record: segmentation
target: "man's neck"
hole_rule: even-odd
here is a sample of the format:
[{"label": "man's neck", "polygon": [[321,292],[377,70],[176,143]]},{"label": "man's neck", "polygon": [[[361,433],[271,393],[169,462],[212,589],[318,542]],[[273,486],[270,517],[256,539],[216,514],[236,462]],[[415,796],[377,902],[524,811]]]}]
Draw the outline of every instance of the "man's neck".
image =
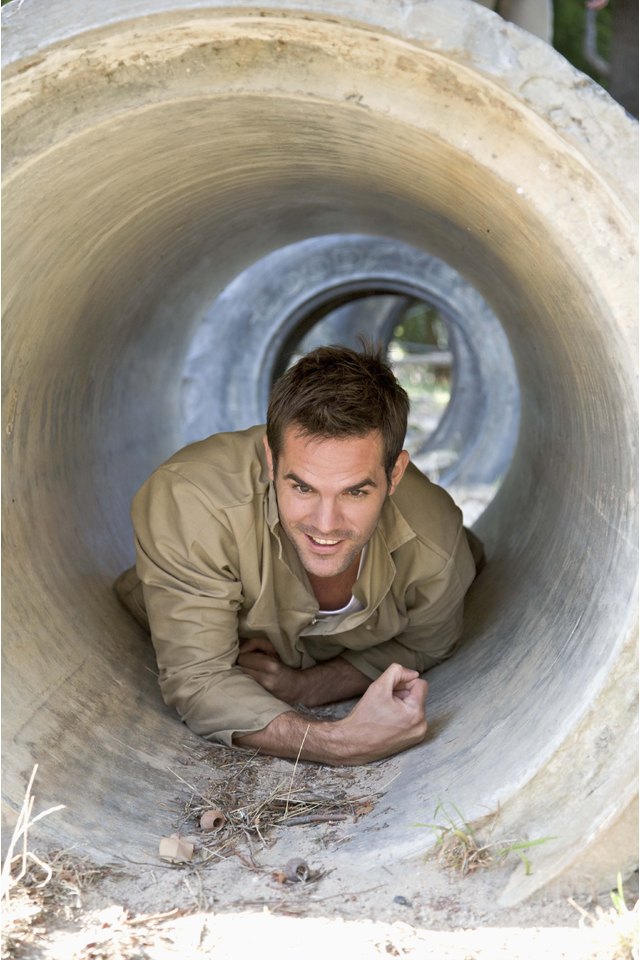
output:
[{"label": "man's neck", "polygon": [[354,560],[348,569],[342,573],[332,577],[319,577],[307,572],[308,578],[321,610],[330,611],[340,609],[348,604],[352,596],[352,588],[357,578],[361,555],[359,554]]}]

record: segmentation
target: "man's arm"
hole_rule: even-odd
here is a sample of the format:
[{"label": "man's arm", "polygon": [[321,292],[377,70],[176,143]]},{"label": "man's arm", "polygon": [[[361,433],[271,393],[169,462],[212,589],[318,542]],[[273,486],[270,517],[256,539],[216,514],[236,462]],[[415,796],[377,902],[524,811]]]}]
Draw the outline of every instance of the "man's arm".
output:
[{"label": "man's arm", "polygon": [[235,731],[261,730],[290,706],[273,696],[238,667],[238,613],[243,601],[237,540],[222,511],[217,510],[200,487],[173,469],[160,468],[135,496],[132,511],[136,540],[137,572],[143,585],[144,602],[159,669],[159,681],[164,700],[195,733],[230,745]]},{"label": "man's arm", "polygon": [[271,643],[263,636],[241,641],[237,663],[245,673],[276,697],[290,704],[301,704],[312,707],[342,700],[361,695],[368,688],[372,681],[359,670],[340,656],[306,669],[292,669],[281,661]]},{"label": "man's arm", "polygon": [[393,663],[379,678],[370,685],[358,703],[346,718],[336,721],[310,720],[292,711],[279,715],[262,730],[248,734],[235,736],[234,741],[237,745],[257,748],[272,755],[290,758],[300,758],[333,765],[358,765],[389,756],[416,744],[424,739],[427,729],[425,702],[428,686],[415,672]]}]

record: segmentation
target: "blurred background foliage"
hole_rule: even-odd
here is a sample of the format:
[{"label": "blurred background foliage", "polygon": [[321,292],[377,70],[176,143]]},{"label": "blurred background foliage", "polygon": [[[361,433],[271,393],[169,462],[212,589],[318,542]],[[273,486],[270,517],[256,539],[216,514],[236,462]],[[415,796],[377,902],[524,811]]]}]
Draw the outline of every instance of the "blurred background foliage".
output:
[{"label": "blurred background foliage", "polygon": [[[553,5],[553,46],[558,51],[577,68],[591,77],[606,88],[608,79],[587,60],[583,48],[586,25],[586,5],[584,0],[556,0]],[[611,55],[611,6],[607,5],[604,9],[599,10],[596,17],[597,39],[597,48],[601,57],[608,62]],[[615,4],[616,0],[610,1]]]}]

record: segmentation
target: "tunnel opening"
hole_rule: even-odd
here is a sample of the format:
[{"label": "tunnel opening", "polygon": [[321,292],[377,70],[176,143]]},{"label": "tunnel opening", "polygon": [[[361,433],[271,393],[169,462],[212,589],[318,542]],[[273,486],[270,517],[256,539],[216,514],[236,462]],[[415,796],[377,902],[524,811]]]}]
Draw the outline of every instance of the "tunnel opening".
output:
[{"label": "tunnel opening", "polygon": [[[33,762],[39,762],[43,803],[67,803],[68,814],[51,828],[57,839],[108,859],[116,846],[143,860],[167,826],[158,804],[149,818],[139,804],[140,786],[157,800],[175,793],[170,770],[193,738],[160,701],[149,643],[111,594],[111,581],[134,559],[128,506],[135,490],[159,463],[190,439],[258,422],[294,313],[294,292],[233,300],[238,279],[261,264],[265,283],[299,284],[304,303],[314,294],[310,277],[271,268],[271,257],[301,254],[319,265],[319,293],[337,280],[336,237],[357,256],[398,257],[397,243],[414,264],[454,270],[499,320],[518,388],[517,404],[496,404],[494,433],[510,410],[511,452],[491,442],[462,444],[455,480],[481,484],[492,453],[501,488],[476,523],[491,560],[469,597],[467,641],[457,656],[431,673],[432,740],[399,759],[401,774],[385,797],[394,825],[383,830],[384,813],[362,824],[348,855],[363,866],[420,855],[425,841],[412,827],[437,800],[452,798],[470,820],[499,809],[507,831],[560,838],[537,854],[533,876],[515,878],[509,896],[518,897],[571,872],[599,883],[628,864],[635,783],[636,468],[635,313],[632,175],[635,127],[547,49],[467,4],[462,22],[437,1],[404,21],[392,2],[367,13],[350,0],[326,17],[304,2],[305,16],[271,5],[265,16],[212,3],[159,9],[150,1],[139,20],[114,1],[105,25],[92,8],[70,4],[50,37],[47,9],[5,43],[4,360],[5,580],[4,696],[4,816],[15,817]],[[445,427],[468,379],[460,374],[437,432]],[[412,278],[401,291],[433,304]],[[379,263],[363,278],[381,291]],[[498,83],[493,53],[506,51]],[[538,77],[553,72],[553,97]]]},{"label": "tunnel opening", "polygon": [[481,295],[460,273],[442,260],[393,238],[351,234],[311,237],[272,252],[240,272],[207,309],[187,352],[182,379],[182,405],[186,440],[190,442],[221,429],[241,429],[264,421],[271,384],[303,352],[332,342],[357,349],[362,340],[380,344],[413,400],[407,440],[415,464],[430,478],[453,491],[469,525],[475,522],[496,494],[511,462],[519,430],[520,408],[518,376],[504,326]]}]

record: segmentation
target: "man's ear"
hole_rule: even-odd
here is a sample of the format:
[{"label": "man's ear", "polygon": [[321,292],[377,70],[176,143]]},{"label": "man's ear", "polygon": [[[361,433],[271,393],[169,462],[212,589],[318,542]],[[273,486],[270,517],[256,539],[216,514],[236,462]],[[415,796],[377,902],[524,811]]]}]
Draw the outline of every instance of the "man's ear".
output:
[{"label": "man's ear", "polygon": [[399,455],[392,471],[389,489],[390,496],[394,492],[401,480],[410,461],[410,457],[408,451],[402,450]]},{"label": "man's ear", "polygon": [[270,481],[274,482],[275,478],[273,464],[273,456],[266,435],[263,438],[263,443],[265,451]]}]

